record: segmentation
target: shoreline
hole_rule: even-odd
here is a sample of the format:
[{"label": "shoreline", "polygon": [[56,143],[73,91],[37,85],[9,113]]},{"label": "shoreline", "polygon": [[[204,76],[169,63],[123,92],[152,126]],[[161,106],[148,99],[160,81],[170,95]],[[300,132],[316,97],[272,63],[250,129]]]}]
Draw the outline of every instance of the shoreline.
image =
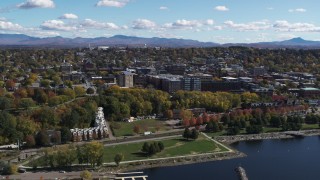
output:
[{"label": "shoreline", "polygon": [[166,159],[161,160],[143,161],[136,162],[125,164],[121,164],[120,168],[104,166],[102,171],[110,171],[125,172],[137,170],[147,169],[161,167],[170,167],[183,165],[192,164],[202,163],[206,162],[217,161],[232,159],[246,157],[247,155],[239,151],[235,150],[233,152],[217,153],[203,154],[195,155],[191,157],[173,157]]},{"label": "shoreline", "polygon": [[[293,131],[285,131],[283,132],[273,132],[269,133],[253,134],[240,135],[226,136],[217,136],[212,138],[216,140],[216,141],[229,145],[236,142],[245,141],[263,140],[272,139],[285,139],[294,138],[296,137],[291,134],[288,134]],[[304,136],[315,136],[320,135],[320,129],[314,129],[310,130],[305,130],[295,131],[293,132],[298,132],[302,134]]]}]

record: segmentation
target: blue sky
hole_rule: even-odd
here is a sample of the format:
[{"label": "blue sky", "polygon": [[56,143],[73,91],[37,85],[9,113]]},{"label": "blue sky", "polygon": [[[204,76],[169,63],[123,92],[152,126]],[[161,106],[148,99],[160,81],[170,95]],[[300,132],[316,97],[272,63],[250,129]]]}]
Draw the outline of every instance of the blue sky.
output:
[{"label": "blue sky", "polygon": [[319,8],[320,4],[320,0],[0,0],[0,33],[19,33],[33,36],[42,37],[60,36],[74,38],[75,37],[107,37],[119,34],[125,35],[145,37],[158,37],[191,39],[210,42],[225,43],[233,42],[242,43],[270,41],[276,41],[299,37],[310,40],[320,40],[320,24],[319,20],[320,14]]}]

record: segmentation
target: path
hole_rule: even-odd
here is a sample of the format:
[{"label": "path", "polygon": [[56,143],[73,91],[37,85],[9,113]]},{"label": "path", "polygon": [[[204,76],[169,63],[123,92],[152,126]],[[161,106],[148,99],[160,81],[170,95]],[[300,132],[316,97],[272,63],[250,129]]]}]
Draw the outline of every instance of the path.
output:
[{"label": "path", "polygon": [[119,142],[112,143],[106,144],[104,144],[105,147],[118,145],[125,144],[137,143],[142,142],[151,141],[158,140],[169,139],[177,137],[181,137],[183,135],[175,135],[171,136],[157,137],[154,138],[142,139],[141,139],[129,141]]}]

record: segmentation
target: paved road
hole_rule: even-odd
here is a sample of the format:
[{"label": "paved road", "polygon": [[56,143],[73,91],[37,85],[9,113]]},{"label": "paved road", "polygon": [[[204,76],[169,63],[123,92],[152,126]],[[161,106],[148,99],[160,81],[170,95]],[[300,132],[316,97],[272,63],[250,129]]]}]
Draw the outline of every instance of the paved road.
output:
[{"label": "paved road", "polygon": [[111,140],[115,140],[116,139],[113,135],[112,130],[111,130],[109,121],[106,120],[105,123],[106,121],[106,125],[108,129],[109,135],[109,139]]}]

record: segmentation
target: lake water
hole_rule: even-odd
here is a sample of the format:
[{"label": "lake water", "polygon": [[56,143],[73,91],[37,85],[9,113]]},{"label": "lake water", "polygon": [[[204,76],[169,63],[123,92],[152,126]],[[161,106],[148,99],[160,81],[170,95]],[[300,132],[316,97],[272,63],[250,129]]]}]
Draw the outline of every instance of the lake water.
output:
[{"label": "lake water", "polygon": [[245,168],[247,175],[250,180],[316,180],[320,179],[320,136],[313,136],[297,139],[267,140],[241,142],[233,144],[232,147],[248,155],[247,157],[228,160],[208,162],[202,163],[169,167],[162,167],[142,170],[147,174],[150,180],[230,180],[238,180],[238,177],[234,170],[238,166],[240,165]]}]

